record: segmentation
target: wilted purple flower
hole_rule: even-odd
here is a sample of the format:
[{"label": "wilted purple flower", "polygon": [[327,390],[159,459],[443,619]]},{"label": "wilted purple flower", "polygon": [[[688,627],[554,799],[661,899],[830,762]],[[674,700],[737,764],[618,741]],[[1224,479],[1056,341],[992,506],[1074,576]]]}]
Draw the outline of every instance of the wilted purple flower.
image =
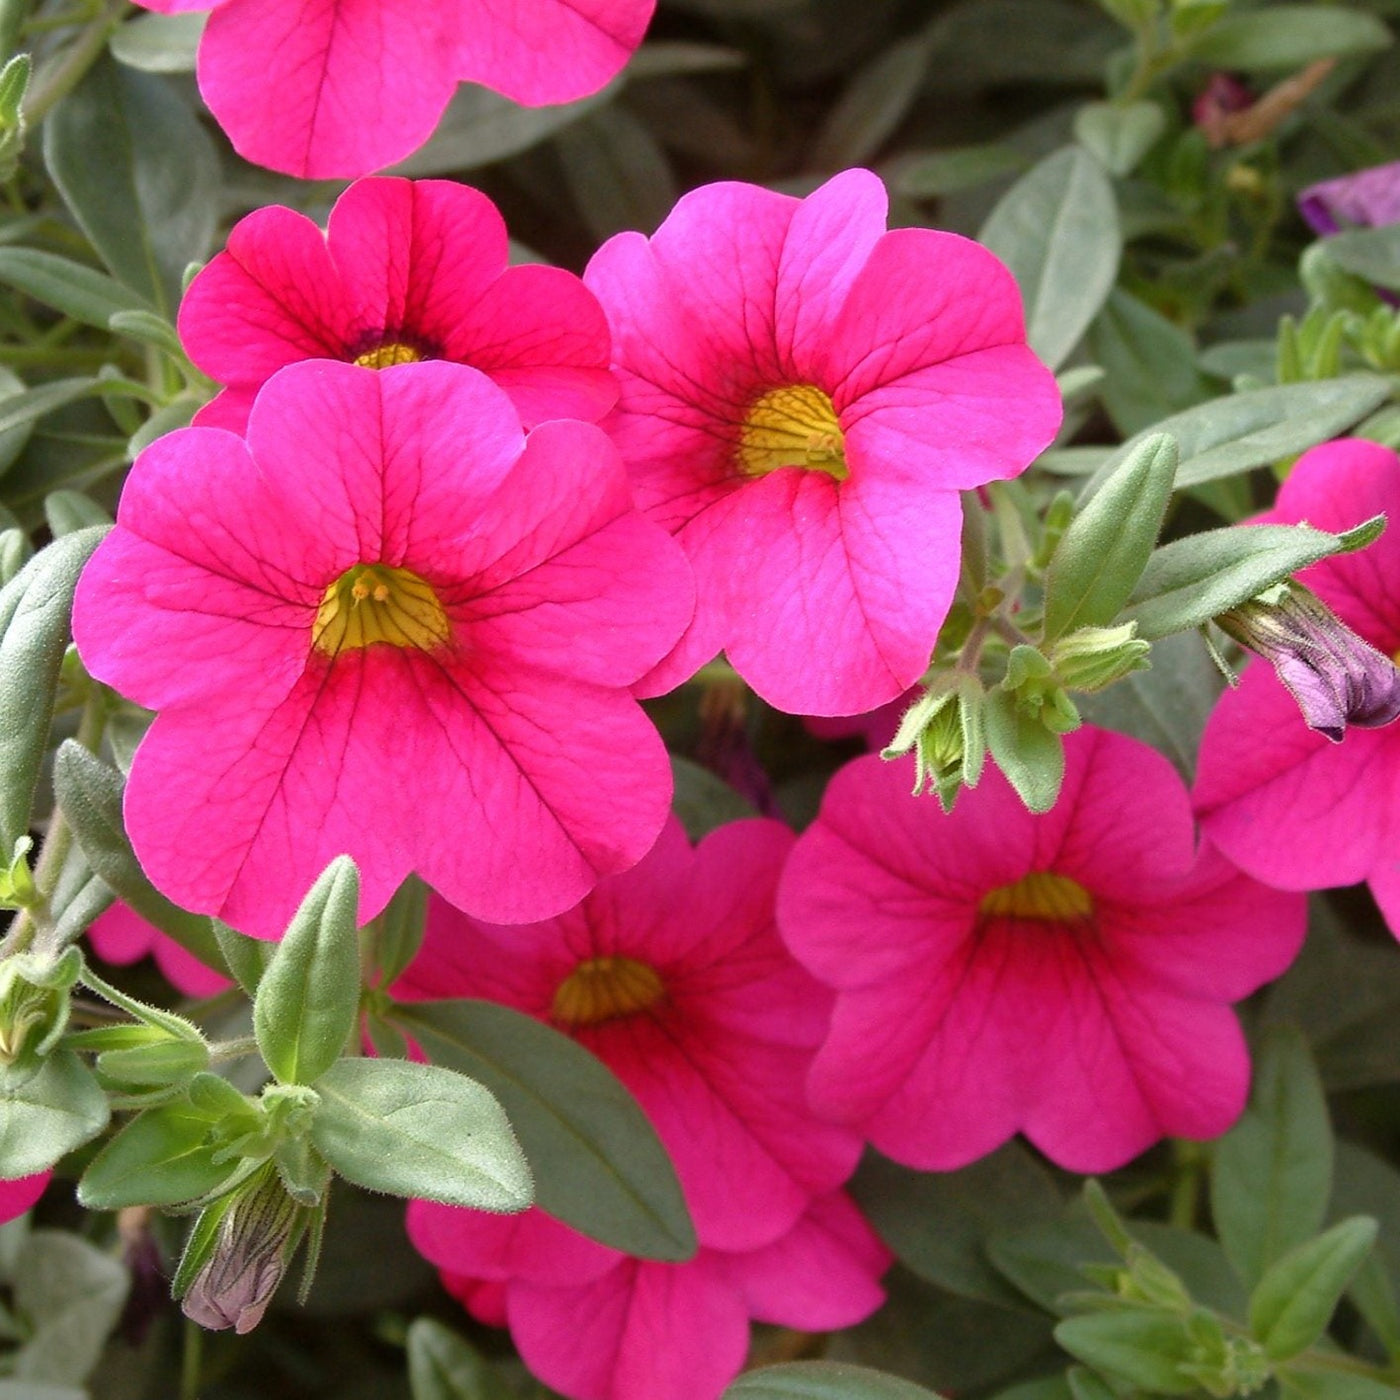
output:
[{"label": "wilted purple flower", "polygon": [[1240,644],[1270,660],[1278,676],[1298,704],[1307,725],[1337,743],[1343,738],[1346,726],[1378,729],[1400,716],[1400,672],[1390,658],[1352,631],[1311,591],[1292,581],[1288,581],[1216,617],[1217,624]]},{"label": "wilted purple flower", "polygon": [[1400,222],[1400,160],[1380,165],[1312,185],[1299,193],[1298,206],[1303,217],[1318,235],[1329,235],[1351,226],[1376,227]]}]

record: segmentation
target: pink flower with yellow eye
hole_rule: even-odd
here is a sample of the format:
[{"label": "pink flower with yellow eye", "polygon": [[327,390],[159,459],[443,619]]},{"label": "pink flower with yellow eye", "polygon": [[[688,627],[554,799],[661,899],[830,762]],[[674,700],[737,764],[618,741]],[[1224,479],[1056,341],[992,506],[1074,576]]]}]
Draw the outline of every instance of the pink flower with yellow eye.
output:
[{"label": "pink flower with yellow eye", "polygon": [[1062,417],[1056,382],[1026,345],[1021,299],[1010,274],[987,249],[954,234],[914,228],[886,231],[886,190],[868,170],[839,174],[803,201],[739,182],[710,185],[686,195],[652,237],[622,233],[601,247],[584,274],[611,321],[621,394],[608,426],[627,463],[640,509],[674,533],[697,570],[698,602],[694,621],[675,651],[643,682],[643,693],[662,693],[721,652],[764,699],[788,712],[831,715],[867,712],[895,698],[923,674],[955,588],[960,562],[961,490],[1018,474],[1051,440]]},{"label": "pink flower with yellow eye", "polygon": [[1225,1131],[1244,1106],[1250,1075],[1245,1041],[1231,1005],[1286,969],[1303,940],[1306,908],[1304,897],[1271,890],[1238,871],[1208,845],[1198,853],[1186,787],[1165,759],[1137,740],[1087,727],[1066,738],[1066,774],[1059,803],[1044,815],[1031,815],[999,772],[990,772],[946,814],[928,799],[910,797],[905,773],[873,756],[856,759],[832,778],[816,822],[799,838],[779,891],[778,914],[785,941],[804,965],[837,993],[832,1028],[808,1079],[810,1102],[823,1115],[861,1128],[874,1146],[897,1161],[922,1169],[953,1170],[990,1152],[1019,1130],[1059,1165],[1080,1173],[1114,1169],[1165,1135],[1205,1139]]},{"label": "pink flower with yellow eye", "polygon": [[90,672],[158,714],[136,753],[125,795],[126,828],[147,875],[175,902],[264,938],[277,936],[320,870],[342,851],[361,867],[361,919],[373,917],[412,870],[464,909],[505,922],[542,918],[574,904],[604,875],[632,866],[652,845],[669,808],[670,770],[659,735],[626,689],[673,644],[694,606],[689,569],[672,540],[634,511],[616,450],[595,426],[571,421],[546,422],[526,437],[506,394],[473,368],[438,362],[373,370],[324,360],[290,365],[271,378],[254,403],[245,440],[221,429],[189,428],[159,439],[138,459],[125,486],[115,527],[91,560],[76,591],[73,633]]},{"label": "pink flower with yellow eye", "polygon": [[226,247],[194,279],[179,310],[179,334],[194,364],[226,388],[194,418],[197,424],[243,431],[256,391],[278,368],[309,357],[338,359],[374,368],[435,358],[473,365],[508,392],[527,427],[552,418],[599,419],[615,404],[617,388],[609,369],[610,335],[601,307],[576,276],[562,269],[533,265],[509,267],[506,224],[488,197],[452,181],[376,178],[357,181],[337,200],[324,233],[307,217],[280,205],[257,209],[233,227]]},{"label": "pink flower with yellow eye", "polygon": [[594,93],[616,75],[643,37],[656,0],[342,0],[134,0],[144,8],[162,13],[212,11],[197,54],[197,76],[201,94],[240,155],[249,161],[307,179],[357,178],[403,159],[429,138],[459,82],[481,83],[528,107],[566,102]]}]

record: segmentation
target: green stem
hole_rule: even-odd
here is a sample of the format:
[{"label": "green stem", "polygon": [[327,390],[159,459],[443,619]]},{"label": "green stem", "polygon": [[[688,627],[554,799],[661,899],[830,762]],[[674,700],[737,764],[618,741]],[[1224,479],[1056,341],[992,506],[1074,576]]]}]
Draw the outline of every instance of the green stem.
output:
[{"label": "green stem", "polygon": [[24,108],[25,118],[31,127],[37,125],[55,105],[75,89],[106,49],[108,40],[128,9],[128,0],[108,0],[108,2],[80,33],[63,55],[41,75],[41,81],[32,88]]},{"label": "green stem", "polygon": [[245,1036],[209,1045],[210,1064],[222,1063],[243,1058],[258,1053],[259,1048],[255,1036]]},{"label": "green stem", "polygon": [[184,1327],[181,1364],[180,1400],[200,1400],[200,1386],[202,1370],[203,1329],[190,1319],[186,1319]]},{"label": "green stem", "polygon": [[1188,1229],[1194,1228],[1198,1211],[1203,1162],[1197,1144],[1177,1140],[1172,1143],[1176,1166],[1171,1190],[1169,1209],[1169,1223],[1177,1228]]}]

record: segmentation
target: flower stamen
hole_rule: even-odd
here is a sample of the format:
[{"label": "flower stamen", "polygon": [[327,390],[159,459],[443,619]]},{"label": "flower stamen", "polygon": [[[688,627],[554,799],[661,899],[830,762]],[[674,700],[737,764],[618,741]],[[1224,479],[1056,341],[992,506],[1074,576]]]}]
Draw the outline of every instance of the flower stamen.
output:
[{"label": "flower stamen", "polygon": [[552,1002],[552,1019],[567,1030],[589,1027],[647,1010],[665,996],[665,986],[655,969],[635,959],[619,956],[601,956],[582,961],[557,988]]},{"label": "flower stamen", "polygon": [[1050,871],[1033,871],[1017,881],[995,888],[983,897],[979,905],[979,914],[986,918],[1003,917],[1063,923],[1088,921],[1093,916],[1094,904],[1092,894],[1076,881]]},{"label": "flower stamen", "polygon": [[374,346],[355,356],[353,362],[358,366],[379,370],[396,365],[420,362],[426,358],[422,351],[412,345],[399,341],[387,340],[382,343]]},{"label": "flower stamen", "polygon": [[312,633],[313,648],[332,658],[347,649],[363,649],[379,643],[431,652],[449,641],[451,624],[431,584],[410,570],[378,564],[358,564],[327,586],[317,611]]},{"label": "flower stamen", "polygon": [[768,390],[752,403],[744,416],[736,453],[738,469],[747,476],[761,477],[788,465],[824,473],[841,482],[849,477],[844,438],[832,400],[824,391],[813,385],[791,385]]}]

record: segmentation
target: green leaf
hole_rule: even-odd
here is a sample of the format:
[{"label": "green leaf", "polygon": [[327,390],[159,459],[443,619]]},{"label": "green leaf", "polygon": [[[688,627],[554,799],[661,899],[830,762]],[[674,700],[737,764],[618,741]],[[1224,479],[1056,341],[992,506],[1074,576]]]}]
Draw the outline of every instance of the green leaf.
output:
[{"label": "green leaf", "polygon": [[560,1032],[516,1011],[487,1001],[422,1002],[394,1007],[393,1020],[422,1046],[431,1059],[480,1081],[497,1096],[520,1140],[535,1177],[537,1203],[552,1215],[593,1238],[632,1255],[678,1262],[691,1258],[697,1248],[694,1231],[674,1169],[647,1118],[628,1091],[596,1057]]},{"label": "green leaf", "polygon": [[1106,378],[1099,395],[1115,425],[1123,434],[1167,432],[1179,440],[1183,458],[1188,449],[1167,417],[1202,399],[1208,389],[1196,366],[1196,346],[1188,333],[1149,304],[1115,287],[1089,330],[1087,344],[1090,358],[1105,369]]},{"label": "green leaf", "polygon": [[224,962],[233,977],[250,998],[254,997],[263,975],[275,951],[275,944],[247,936],[214,918],[212,922],[213,935]]},{"label": "green leaf", "polygon": [[67,489],[50,492],[44,502],[45,518],[54,539],[94,526],[110,527],[113,522],[110,513],[83,493]]},{"label": "green leaf", "polygon": [[89,865],[126,904],[206,964],[219,970],[225,963],[208,918],[181,910],[151,885],[134,854],[122,826],[123,779],[117,771],[72,739],[61,744],[54,761],[54,783],[57,800]]},{"label": "green leaf", "polygon": [[1140,442],[1070,523],[1048,565],[1045,580],[1045,636],[1048,641],[1078,627],[1104,625],[1111,622],[1131,596],[1156,543],[1171,495],[1178,462],[1177,444],[1170,436],[1155,433]]},{"label": "green leaf", "polygon": [[1395,1284],[1400,1281],[1400,1171],[1380,1157],[1355,1144],[1339,1140],[1336,1149],[1331,1210],[1333,1215],[1368,1214],[1379,1221],[1377,1249],[1364,1263],[1349,1288],[1350,1298],[1390,1353],[1400,1355],[1400,1306],[1397,1302]]},{"label": "green leaf", "polygon": [[207,13],[157,14],[141,14],[121,25],[112,35],[108,45],[114,57],[125,66],[150,73],[182,73],[194,71],[198,46],[209,17]]},{"label": "green leaf", "polygon": [[1358,55],[1382,49],[1391,43],[1391,33],[1380,19],[1354,8],[1339,5],[1273,4],[1257,11],[1227,15],[1190,44],[1193,58],[1212,67],[1249,72],[1297,69],[1322,58]]},{"label": "green leaf", "polygon": [[420,1317],[409,1326],[406,1342],[410,1386],[413,1400],[494,1400],[503,1394],[491,1367],[471,1345],[448,1328],[431,1318]]},{"label": "green leaf", "polygon": [[1192,1359],[1193,1343],[1183,1318],[1168,1312],[1128,1309],[1092,1313],[1067,1319],[1055,1328],[1055,1338],[1066,1351],[1088,1365],[1120,1377],[1137,1388],[1160,1394],[1185,1394],[1198,1388],[1195,1379],[1180,1372],[1179,1365]]},{"label": "green leaf", "polygon": [[116,1210],[133,1205],[172,1206],[205,1196],[228,1178],[237,1164],[213,1161],[214,1147],[210,1141],[211,1117],[184,1102],[176,1101],[140,1113],[112,1138],[94,1158],[78,1184],[78,1202],[92,1210]]},{"label": "green leaf", "polygon": [[1147,101],[1138,101],[1123,105],[1105,102],[1088,103],[1079,109],[1075,119],[1075,136],[1112,175],[1124,176],[1134,170],[1167,127],[1166,114],[1158,103]]},{"label": "green leaf", "polygon": [[882,1238],[906,1266],[928,1281],[959,1295],[1010,1305],[1022,1304],[1023,1298],[988,1261],[985,1245],[992,1233],[1059,1217],[1063,1201],[1051,1175],[1026,1148],[1014,1140],[989,1156],[955,1172],[926,1173],[912,1171],[869,1153],[851,1185],[852,1194]]},{"label": "green leaf", "polygon": [[994,1396],[992,1400],[1076,1400],[1066,1377],[1060,1375],[1046,1377],[1017,1384],[999,1392]]},{"label": "green leaf", "polygon": [[1045,728],[1038,718],[1025,715],[1018,709],[1015,695],[997,688],[987,695],[984,708],[987,747],[994,761],[1030,811],[1037,814],[1049,811],[1057,800],[1064,774],[1064,751],[1061,737]]},{"label": "green leaf", "polygon": [[1275,1026],[1266,1035],[1255,1064],[1255,1080],[1248,1107],[1237,1124],[1217,1143],[1211,1185],[1212,1212],[1219,1238],[1239,1277],[1253,1289],[1271,1264],[1314,1235],[1323,1223],[1331,1187],[1333,1140],[1325,1099],[1306,1041],[1293,1027]]},{"label": "green leaf", "polygon": [[473,169],[514,156],[538,144],[614,98],[618,89],[615,82],[593,96],[572,103],[540,107],[523,107],[486,88],[468,84],[459,89],[437,127],[433,138],[412,156],[392,169],[394,175],[425,177]]},{"label": "green leaf", "polygon": [[425,932],[428,887],[415,875],[410,875],[395,893],[383,912],[372,923],[376,931],[373,948],[374,965],[378,974],[378,985],[388,988],[413,960],[422,944]]},{"label": "green leaf", "polygon": [[[117,1259],[67,1231],[40,1229],[29,1233],[16,1269],[13,1300],[16,1312],[27,1319],[32,1330],[24,1346],[8,1358],[15,1383],[82,1384],[95,1369],[107,1339],[116,1326],[126,1300],[129,1284],[127,1270]],[[24,1400],[40,1400],[21,1391]]]},{"label": "green leaf", "polygon": [[1332,261],[1345,271],[1372,284],[1394,290],[1400,287],[1400,225],[1388,225],[1377,228],[1348,230],[1322,240],[1321,246]]},{"label": "green leaf", "polygon": [[324,870],[302,902],[270,960],[258,986],[254,1006],[254,1030],[263,1059],[275,1077],[283,1084],[314,1084],[342,1055],[354,1032],[359,1009],[360,973],[357,927],[359,876],[353,861],[345,855],[336,857]]},{"label": "green leaf", "polygon": [[672,755],[670,759],[674,783],[673,808],[692,842],[697,842],[715,828],[730,821],[753,817],[756,813],[752,805],[714,773],[687,759]]},{"label": "green leaf", "polygon": [[1045,158],[1008,190],[983,226],[978,238],[1007,264],[1020,285],[1026,308],[1027,340],[1052,370],[1061,364],[1095,318],[1113,286],[1122,249],[1117,210],[1111,186],[1100,164],[1080,147],[1066,147]]},{"label": "green leaf", "polygon": [[112,315],[125,311],[141,310],[146,306],[142,298],[105,273],[52,253],[21,247],[0,247],[0,281],[84,324],[106,330]]},{"label": "green leaf", "polygon": [[1347,538],[1299,525],[1241,525],[1184,536],[1153,552],[1119,621],[1137,621],[1139,636],[1151,640],[1198,627],[1225,610],[1235,607],[1312,563],[1347,550]]},{"label": "green leaf", "polygon": [[830,112],[807,161],[811,169],[837,171],[865,163],[894,134],[921,92],[928,71],[931,53],[928,34],[917,34],[892,44],[855,72]]},{"label": "green leaf", "polygon": [[1304,1371],[1283,1367],[1277,1374],[1283,1396],[1290,1400],[1396,1400],[1396,1386],[1360,1375],[1325,1371]]},{"label": "green leaf", "polygon": [[[1176,483],[1178,490],[1284,460],[1341,433],[1386,401],[1391,391],[1390,381],[1379,375],[1358,374],[1331,380],[1271,387],[1216,398],[1158,422],[1149,431],[1170,433],[1178,442],[1181,458]],[[1130,439],[1108,459],[1084,488],[1084,495],[1092,494],[1128,453],[1148,435],[1146,431]]]},{"label": "green leaf", "polygon": [[612,104],[589,114],[583,121],[568,125],[555,136],[566,183],[589,231],[600,241],[626,229],[654,230],[669,212],[680,191],[665,152],[648,127],[624,108]]},{"label": "green leaf", "polygon": [[895,192],[909,199],[931,199],[974,187],[1023,170],[1026,164],[1025,157],[1011,146],[993,143],[928,152],[907,152],[894,163],[887,176]]},{"label": "green leaf", "polygon": [[103,59],[90,70],[81,84],[48,115],[44,125],[44,162],[63,198],[89,240],[117,279],[161,312],[169,312],[179,304],[184,268],[207,254],[217,223],[219,166],[215,148],[192,113],[161,79]]},{"label": "green leaf", "polygon": [[48,1169],[68,1152],[90,1140],[105,1128],[111,1116],[107,1097],[86,1065],[72,1051],[60,1050],[48,1057],[38,1074],[8,1094],[0,1095],[0,1178],[17,1178]]},{"label": "green leaf", "polygon": [[1318,1236],[1299,1245],[1269,1266],[1250,1296],[1249,1328],[1273,1361],[1287,1360],[1312,1346],[1323,1335],[1343,1293],[1377,1241],[1378,1221],[1359,1215],[1343,1221]]},{"label": "green leaf", "polygon": [[[36,421],[31,419],[0,430],[0,475],[4,474],[17,460],[30,440]],[[4,412],[6,403],[28,392],[24,382],[9,368],[0,365],[0,415]],[[0,505],[0,525],[6,532],[15,527],[14,517]],[[19,570],[17,566],[7,574],[0,574],[0,585]],[[27,537],[23,536],[26,550],[29,549]]]},{"label": "green leaf", "polygon": [[501,1106],[485,1088],[463,1075],[441,1067],[394,1060],[346,1059],[338,1061],[315,1082],[321,1100],[310,1128],[313,1144],[334,1170],[358,1186],[395,1195],[499,1212],[520,1211],[532,1202],[530,1172]]},{"label": "green leaf", "polygon": [[76,377],[52,381],[36,388],[6,393],[0,399],[0,435],[12,434],[22,430],[27,437],[38,419],[57,409],[82,399],[96,396],[106,388],[104,381],[91,377]]},{"label": "green leaf", "polygon": [[0,851],[9,853],[29,829],[31,809],[50,729],[62,662],[69,642],[72,599],[79,574],[106,531],[92,528],[63,537],[40,551],[0,592],[0,776]]},{"label": "green leaf", "polygon": [[936,1393],[903,1379],[863,1367],[833,1362],[812,1361],[767,1366],[744,1373],[723,1392],[722,1400],[936,1400]]}]

